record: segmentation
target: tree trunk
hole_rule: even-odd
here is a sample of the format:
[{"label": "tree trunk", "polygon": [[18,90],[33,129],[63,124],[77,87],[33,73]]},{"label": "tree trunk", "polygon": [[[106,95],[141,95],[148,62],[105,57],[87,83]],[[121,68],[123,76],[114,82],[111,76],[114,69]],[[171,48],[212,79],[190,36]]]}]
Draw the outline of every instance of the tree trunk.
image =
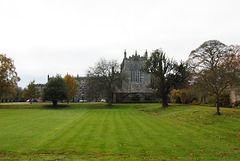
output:
[{"label": "tree trunk", "polygon": [[107,102],[108,104],[106,105],[111,106],[112,104],[112,92],[110,91],[108,91],[108,95]]},{"label": "tree trunk", "polygon": [[107,106],[111,106],[112,105],[110,100],[109,99]]},{"label": "tree trunk", "polygon": [[53,105],[53,106],[57,106],[57,102],[59,101],[52,101]]},{"label": "tree trunk", "polygon": [[164,108],[168,106],[168,103],[166,95],[164,95],[166,94],[162,95],[162,107]]},{"label": "tree trunk", "polygon": [[216,109],[216,113],[217,115],[221,115],[220,110],[219,112],[220,108],[219,106],[220,106],[219,100],[219,96],[217,96]]}]

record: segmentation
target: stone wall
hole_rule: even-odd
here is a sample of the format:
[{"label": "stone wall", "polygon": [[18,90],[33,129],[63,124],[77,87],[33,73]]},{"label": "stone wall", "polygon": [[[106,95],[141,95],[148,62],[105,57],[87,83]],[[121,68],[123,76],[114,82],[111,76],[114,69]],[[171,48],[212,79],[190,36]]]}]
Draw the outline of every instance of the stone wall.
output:
[{"label": "stone wall", "polygon": [[238,88],[234,88],[236,89],[231,89],[230,92],[230,102],[231,104],[235,102],[240,100],[240,89]]}]

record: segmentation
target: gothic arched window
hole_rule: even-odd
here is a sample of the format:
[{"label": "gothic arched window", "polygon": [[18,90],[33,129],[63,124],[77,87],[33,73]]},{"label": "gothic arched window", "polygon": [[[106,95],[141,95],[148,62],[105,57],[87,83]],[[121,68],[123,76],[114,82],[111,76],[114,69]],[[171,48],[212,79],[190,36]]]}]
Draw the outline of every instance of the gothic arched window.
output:
[{"label": "gothic arched window", "polygon": [[132,66],[131,69],[131,81],[136,82],[141,82],[141,69],[139,65],[137,64],[136,64]]}]

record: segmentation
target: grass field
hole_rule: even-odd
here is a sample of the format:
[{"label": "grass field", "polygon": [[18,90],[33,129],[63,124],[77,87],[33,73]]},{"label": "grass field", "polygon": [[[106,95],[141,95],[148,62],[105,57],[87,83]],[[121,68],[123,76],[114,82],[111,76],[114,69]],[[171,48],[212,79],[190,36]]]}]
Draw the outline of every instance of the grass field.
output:
[{"label": "grass field", "polygon": [[228,109],[221,108],[222,116],[213,115],[215,112],[215,108],[198,106],[186,106],[173,104],[166,109],[162,109],[160,104],[116,104],[110,108],[103,104],[92,104],[72,104],[68,107],[53,109],[45,104],[0,104],[0,160],[8,159],[25,160],[112,160],[240,160],[240,110]]}]

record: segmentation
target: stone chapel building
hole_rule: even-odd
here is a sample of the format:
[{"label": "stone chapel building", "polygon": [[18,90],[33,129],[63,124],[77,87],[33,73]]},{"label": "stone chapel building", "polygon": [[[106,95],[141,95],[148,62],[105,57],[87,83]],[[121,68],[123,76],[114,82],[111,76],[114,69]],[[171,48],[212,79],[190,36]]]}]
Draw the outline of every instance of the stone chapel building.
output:
[{"label": "stone chapel building", "polygon": [[151,82],[151,75],[148,73],[142,71],[142,68],[145,66],[148,56],[147,50],[144,55],[145,56],[142,56],[138,55],[136,50],[135,55],[134,55],[127,57],[127,54],[125,50],[124,54],[124,58],[121,64],[121,73],[123,73],[127,76],[127,81],[123,82],[122,87],[122,88],[118,90],[114,97],[114,102],[120,103],[131,99],[134,95],[138,95],[142,101],[145,97],[150,94],[154,92],[152,89],[148,87]]}]

